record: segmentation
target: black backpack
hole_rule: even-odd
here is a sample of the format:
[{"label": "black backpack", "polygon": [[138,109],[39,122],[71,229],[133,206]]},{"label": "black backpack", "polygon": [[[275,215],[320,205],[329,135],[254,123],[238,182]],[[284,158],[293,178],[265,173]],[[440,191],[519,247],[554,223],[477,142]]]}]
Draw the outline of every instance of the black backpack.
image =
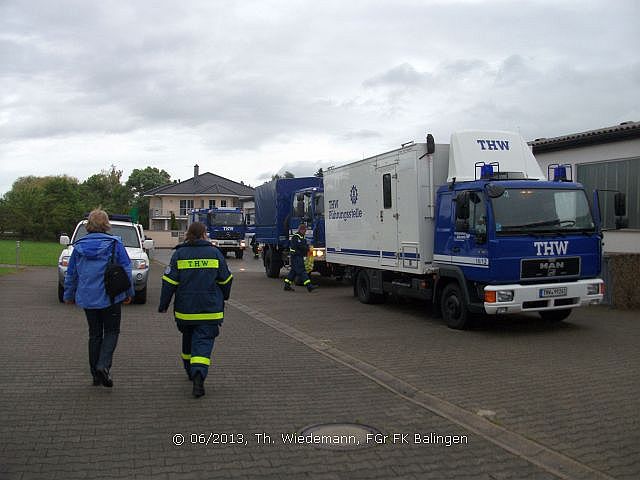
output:
[{"label": "black backpack", "polygon": [[129,276],[123,266],[115,263],[115,255],[116,241],[113,241],[112,250],[110,258],[105,270],[104,279],[105,290],[113,305],[115,297],[119,294],[128,291],[131,285]]}]

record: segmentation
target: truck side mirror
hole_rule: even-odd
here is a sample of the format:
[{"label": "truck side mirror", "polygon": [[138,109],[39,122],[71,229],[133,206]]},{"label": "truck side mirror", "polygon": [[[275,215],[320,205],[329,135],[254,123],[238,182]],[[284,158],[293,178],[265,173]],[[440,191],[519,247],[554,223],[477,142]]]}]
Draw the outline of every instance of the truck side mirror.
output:
[{"label": "truck side mirror", "polygon": [[435,143],[434,138],[432,134],[427,134],[426,140],[427,148],[427,154],[433,154],[435,151]]},{"label": "truck side mirror", "polygon": [[470,215],[469,200],[470,202],[469,192],[459,192],[456,198],[456,218],[462,220],[468,220]]},{"label": "truck side mirror", "polygon": [[59,239],[59,243],[64,246],[68,246],[70,242],[70,240],[68,236],[66,235],[62,235]]},{"label": "truck side mirror", "polygon": [[615,216],[621,217],[626,215],[626,197],[624,193],[620,192],[616,192],[614,196],[614,208]]}]

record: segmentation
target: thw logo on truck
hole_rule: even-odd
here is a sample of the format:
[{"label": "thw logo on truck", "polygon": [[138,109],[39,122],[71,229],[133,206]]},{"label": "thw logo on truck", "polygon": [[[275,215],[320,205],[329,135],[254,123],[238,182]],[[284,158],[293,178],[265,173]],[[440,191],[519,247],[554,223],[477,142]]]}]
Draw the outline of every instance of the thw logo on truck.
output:
[{"label": "thw logo on truck", "polygon": [[568,245],[568,241],[537,241],[532,243],[537,249],[537,256],[547,256],[564,255],[567,253]]},{"label": "thw logo on truck", "polygon": [[509,140],[490,140],[484,139],[486,140],[477,140],[477,142],[480,146],[482,150],[509,150]]}]

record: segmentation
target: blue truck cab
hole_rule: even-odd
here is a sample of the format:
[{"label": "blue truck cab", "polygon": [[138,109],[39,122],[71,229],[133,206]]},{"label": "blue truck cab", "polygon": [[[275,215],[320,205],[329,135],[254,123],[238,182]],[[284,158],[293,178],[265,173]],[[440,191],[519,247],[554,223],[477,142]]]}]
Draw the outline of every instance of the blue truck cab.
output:
[{"label": "blue truck cab", "polygon": [[207,229],[207,233],[213,245],[219,248],[225,256],[229,252],[234,252],[235,258],[242,259],[246,245],[245,237],[247,229],[243,210],[241,208],[225,207],[218,207],[209,209],[194,209],[189,212],[189,223],[198,221],[206,225]]},{"label": "blue truck cab", "polygon": [[305,222],[307,226],[306,238],[314,258],[314,269],[323,274],[330,274],[325,259],[324,189],[321,176],[277,179],[257,187],[255,191],[255,240],[261,244],[262,257],[266,275],[272,278],[278,278],[282,267],[288,263],[289,241],[292,234],[296,232],[301,222]]},{"label": "blue truck cab", "polygon": [[[597,192],[591,205],[583,186],[567,176],[568,166],[556,165],[550,168],[547,179],[534,180],[526,178],[518,173],[500,172],[498,163],[486,164],[480,162],[475,166],[479,172],[478,179],[440,186],[437,192],[434,259],[439,265],[439,276],[456,278],[457,282],[445,283],[447,291],[440,291],[442,313],[450,326],[465,326],[469,313],[503,314],[522,312],[538,312],[542,318],[554,321],[564,320],[575,307],[601,303],[604,292],[604,284],[601,278],[602,230]],[[624,198],[616,194],[616,216],[624,215]]]}]

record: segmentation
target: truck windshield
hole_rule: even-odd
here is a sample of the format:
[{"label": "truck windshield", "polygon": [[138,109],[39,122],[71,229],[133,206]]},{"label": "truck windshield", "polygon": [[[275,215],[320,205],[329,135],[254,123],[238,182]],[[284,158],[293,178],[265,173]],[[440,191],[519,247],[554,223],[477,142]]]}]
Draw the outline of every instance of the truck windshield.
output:
[{"label": "truck windshield", "polygon": [[[128,226],[122,225],[112,225],[109,234],[120,237],[122,240],[125,247],[141,248],[137,230],[133,225]],[[88,233],[85,224],[81,224],[78,228],[75,234],[73,241],[74,242],[87,235]]]},{"label": "truck windshield", "polygon": [[211,214],[210,222],[212,226],[238,226],[243,224],[242,214],[237,212],[217,212]]},{"label": "truck windshield", "polygon": [[511,188],[505,190],[504,194],[497,198],[492,199],[495,224],[497,234],[523,233],[564,232],[578,231],[589,232],[594,231],[595,227],[584,190],[528,188]]}]

